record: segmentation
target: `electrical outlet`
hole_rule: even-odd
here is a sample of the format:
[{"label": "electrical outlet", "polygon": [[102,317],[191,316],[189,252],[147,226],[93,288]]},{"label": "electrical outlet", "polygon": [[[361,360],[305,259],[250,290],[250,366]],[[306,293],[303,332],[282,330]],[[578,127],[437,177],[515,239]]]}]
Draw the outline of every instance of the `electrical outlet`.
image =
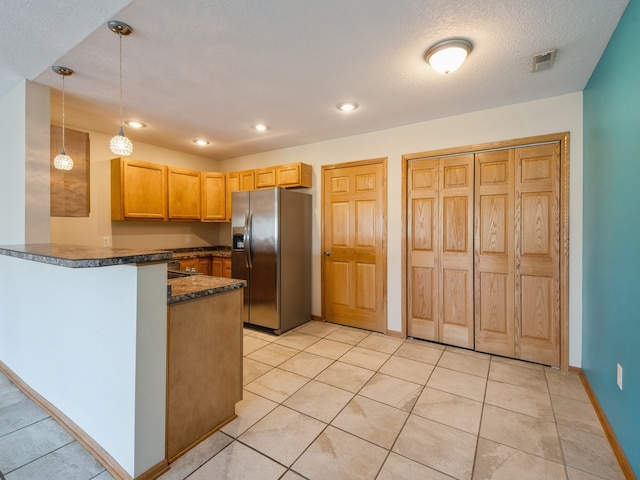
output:
[{"label": "electrical outlet", "polygon": [[109,247],[110,245],[110,237],[106,236],[105,236],[102,238],[103,242],[103,246],[105,247]]},{"label": "electrical outlet", "polygon": [[187,235],[184,235],[184,240],[185,244],[190,244],[191,240],[191,236],[189,234],[185,234]]},{"label": "electrical outlet", "polygon": [[617,385],[620,390],[624,389],[623,388],[623,369],[622,367],[618,362],[617,367]]}]

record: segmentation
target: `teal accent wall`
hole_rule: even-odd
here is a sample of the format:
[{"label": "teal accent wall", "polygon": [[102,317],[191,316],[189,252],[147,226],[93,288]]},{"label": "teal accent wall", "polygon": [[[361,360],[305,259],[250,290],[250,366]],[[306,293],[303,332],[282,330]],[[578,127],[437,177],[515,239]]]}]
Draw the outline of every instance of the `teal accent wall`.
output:
[{"label": "teal accent wall", "polygon": [[[640,51],[640,0],[631,0],[583,93],[584,136],[583,233],[583,336],[582,367],[635,473],[640,475]],[[623,391],[616,387],[616,363],[623,366]]]}]

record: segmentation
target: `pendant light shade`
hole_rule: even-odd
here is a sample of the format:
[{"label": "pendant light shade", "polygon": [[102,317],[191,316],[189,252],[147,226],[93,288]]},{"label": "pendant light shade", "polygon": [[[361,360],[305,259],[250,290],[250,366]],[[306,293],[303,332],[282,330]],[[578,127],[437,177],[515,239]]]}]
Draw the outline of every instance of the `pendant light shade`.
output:
[{"label": "pendant light shade", "polygon": [[62,147],[61,152],[53,159],[53,164],[56,169],[70,171],[74,165],[72,158],[65,153],[65,92],[64,81],[65,77],[74,74],[73,70],[62,66],[52,66],[52,70],[57,74],[61,75],[62,79]]},{"label": "pendant light shade", "polygon": [[425,55],[425,59],[437,73],[447,74],[456,70],[461,66],[472,49],[472,44],[468,41],[464,39],[453,39],[440,42],[429,48]]},{"label": "pendant light shade", "polygon": [[125,135],[123,129],[122,102],[122,36],[129,36],[132,32],[131,27],[125,23],[118,21],[110,21],[108,24],[109,29],[119,35],[119,88],[120,96],[119,100],[120,108],[120,126],[118,134],[113,137],[110,141],[110,149],[112,153],[121,156],[130,156],[133,152],[133,144]]}]

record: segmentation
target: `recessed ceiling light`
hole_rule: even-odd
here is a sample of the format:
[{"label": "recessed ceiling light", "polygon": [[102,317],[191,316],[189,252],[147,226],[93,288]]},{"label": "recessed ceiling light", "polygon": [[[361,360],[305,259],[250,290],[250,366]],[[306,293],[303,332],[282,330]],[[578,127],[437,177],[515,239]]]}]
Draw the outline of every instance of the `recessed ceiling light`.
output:
[{"label": "recessed ceiling light", "polygon": [[211,143],[207,140],[203,139],[194,139],[193,142],[200,146],[205,146]]},{"label": "recessed ceiling light", "polygon": [[262,124],[258,123],[260,124],[256,124],[252,127],[256,130],[260,132],[263,132],[267,130],[269,128],[264,124]]},{"label": "recessed ceiling light", "polygon": [[358,104],[353,102],[344,102],[336,105],[336,108],[344,112],[350,112],[355,110],[358,108]]},{"label": "recessed ceiling light", "polygon": [[437,73],[447,74],[454,71],[460,67],[472,49],[472,45],[468,40],[462,39],[450,39],[438,43],[429,48],[425,54],[425,60]]},{"label": "recessed ceiling light", "polygon": [[139,128],[145,128],[147,125],[144,123],[137,121],[131,120],[125,121],[125,123],[130,127],[138,129]]}]

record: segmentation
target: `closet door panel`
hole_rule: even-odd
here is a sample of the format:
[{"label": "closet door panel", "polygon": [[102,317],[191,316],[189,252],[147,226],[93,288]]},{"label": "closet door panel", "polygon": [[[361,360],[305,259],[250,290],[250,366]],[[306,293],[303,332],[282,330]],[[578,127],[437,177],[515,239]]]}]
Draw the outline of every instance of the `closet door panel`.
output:
[{"label": "closet door panel", "polygon": [[514,212],[513,208],[514,188],[513,184],[514,170],[514,150],[501,150],[476,154],[476,169],[475,212],[476,216],[475,247],[475,337],[476,349],[483,352],[513,357],[515,352],[514,330],[515,326],[514,307]]},{"label": "closet door panel", "polygon": [[408,190],[409,194],[408,223],[408,247],[410,267],[408,286],[408,336],[434,341],[438,340],[439,291],[437,250],[438,250],[438,161],[430,159],[416,161],[409,164],[408,171]]},{"label": "closet door panel", "polygon": [[515,214],[517,222],[515,232],[516,256],[515,260],[516,290],[516,356],[522,359],[550,365],[558,366],[560,358],[560,274],[559,167],[559,144],[549,144],[516,149],[516,182]]},{"label": "closet door panel", "polygon": [[473,282],[473,228],[474,154],[440,158],[441,180],[439,195],[441,208],[439,218],[441,223],[440,276],[441,287],[440,293],[439,342],[474,349]]}]

